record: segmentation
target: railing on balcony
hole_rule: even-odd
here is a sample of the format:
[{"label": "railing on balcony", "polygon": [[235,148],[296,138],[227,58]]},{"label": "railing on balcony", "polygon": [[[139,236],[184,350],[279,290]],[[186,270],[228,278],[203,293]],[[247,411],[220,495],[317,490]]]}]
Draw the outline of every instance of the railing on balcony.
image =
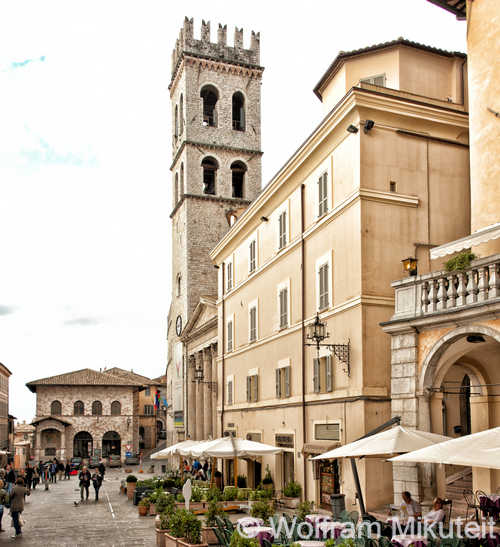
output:
[{"label": "railing on balcony", "polygon": [[468,269],[461,271],[440,271],[409,278],[394,282],[392,285],[395,289],[396,306],[394,319],[411,316],[423,316],[450,310],[456,310],[474,304],[486,302],[500,297],[500,255],[495,255],[486,258],[474,261]]}]

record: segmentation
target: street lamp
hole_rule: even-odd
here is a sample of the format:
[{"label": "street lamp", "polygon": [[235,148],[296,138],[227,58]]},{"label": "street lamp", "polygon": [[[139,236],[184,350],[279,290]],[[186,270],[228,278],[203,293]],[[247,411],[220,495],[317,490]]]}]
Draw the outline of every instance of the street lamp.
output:
[{"label": "street lamp", "polygon": [[208,384],[211,389],[213,389],[217,382],[213,381],[205,381],[204,378],[204,371],[202,366],[200,365],[196,365],[194,372],[194,378],[191,382],[195,382],[198,384],[202,383],[203,384]]},{"label": "street lamp", "polygon": [[407,272],[409,276],[416,276],[417,274],[417,262],[418,262],[417,258],[411,257],[409,257],[402,260],[403,267],[405,271],[406,272]]},{"label": "street lamp", "polygon": [[348,340],[347,344],[325,344],[321,343],[331,335],[326,331],[326,323],[321,321],[318,312],[314,321],[314,322],[309,325],[308,324],[306,338],[312,342],[310,343],[305,343],[306,346],[316,346],[319,359],[319,353],[320,347],[327,347],[341,362],[345,364],[344,372],[350,377],[350,340]]}]

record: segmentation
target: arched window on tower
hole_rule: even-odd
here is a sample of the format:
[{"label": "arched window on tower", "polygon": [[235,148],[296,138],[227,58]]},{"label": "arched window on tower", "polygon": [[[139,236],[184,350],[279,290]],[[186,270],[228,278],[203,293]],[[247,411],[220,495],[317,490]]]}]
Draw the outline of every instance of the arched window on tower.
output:
[{"label": "arched window on tower", "polygon": [[210,195],[215,195],[216,191],[216,176],[218,167],[218,163],[214,158],[210,157],[205,157],[202,162],[203,174],[203,185],[204,183],[203,193]]},{"label": "arched window on tower", "polygon": [[175,138],[177,141],[178,135],[178,107],[176,104],[175,109],[175,125],[174,130]]},{"label": "arched window on tower", "polygon": [[56,400],[51,403],[51,415],[61,415],[62,413],[62,406],[60,401]]},{"label": "arched window on tower", "polygon": [[232,119],[233,129],[240,131],[245,131],[245,99],[242,93],[238,91],[233,94],[232,99]]},{"label": "arched window on tower", "polygon": [[183,96],[181,93],[180,97],[179,108],[179,135],[182,135],[184,127],[184,122],[183,103]]},{"label": "arched window on tower", "polygon": [[182,162],[180,170],[180,189],[179,187],[180,193],[179,197],[181,200],[184,194],[184,166]]},{"label": "arched window on tower", "polygon": [[113,401],[111,404],[111,415],[113,416],[117,416],[121,414],[121,403],[118,401]]},{"label": "arched window on tower", "polygon": [[216,106],[218,99],[218,93],[215,87],[209,85],[205,85],[201,90],[200,95],[202,99],[203,103],[203,125],[206,126],[217,127]]},{"label": "arched window on tower", "polygon": [[246,165],[240,161],[236,161],[231,164],[232,180],[232,197],[237,198],[244,198],[244,186],[245,174],[247,170]]},{"label": "arched window on tower", "polygon": [[98,416],[102,415],[102,403],[99,401],[94,401],[92,404],[92,415],[94,416]]},{"label": "arched window on tower", "polygon": [[178,173],[175,174],[174,193],[174,206],[178,203],[179,197],[179,177]]},{"label": "arched window on tower", "polygon": [[84,415],[84,403],[81,401],[76,401],[74,404],[74,415],[77,416]]}]

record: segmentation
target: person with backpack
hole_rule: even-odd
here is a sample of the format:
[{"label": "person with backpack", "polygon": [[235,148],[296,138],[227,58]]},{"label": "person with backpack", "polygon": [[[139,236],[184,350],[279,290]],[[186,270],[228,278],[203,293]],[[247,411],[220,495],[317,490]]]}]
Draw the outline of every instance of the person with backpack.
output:
[{"label": "person with backpack", "polygon": [[97,504],[99,497],[99,490],[102,484],[103,479],[102,475],[98,472],[94,472],[91,478],[95,492],[95,501]]},{"label": "person with backpack", "polygon": [[24,510],[24,506],[25,496],[30,494],[24,486],[24,482],[22,478],[18,478],[16,481],[16,485],[13,488],[10,495],[10,512],[15,532],[11,537],[15,538],[21,535],[22,532],[20,519],[21,515]]},{"label": "person with backpack", "polygon": [[9,501],[9,495],[5,489],[4,488],[4,483],[1,479],[0,482],[0,532],[4,532],[4,529],[2,529],[1,525],[5,507],[8,507]]}]

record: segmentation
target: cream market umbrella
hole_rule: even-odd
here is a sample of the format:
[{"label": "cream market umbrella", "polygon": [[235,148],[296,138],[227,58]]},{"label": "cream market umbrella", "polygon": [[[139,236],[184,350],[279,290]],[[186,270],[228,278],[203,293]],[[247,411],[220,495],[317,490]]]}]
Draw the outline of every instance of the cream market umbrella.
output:
[{"label": "cream market umbrella", "polygon": [[391,455],[404,453],[441,443],[450,439],[449,437],[423,431],[407,429],[399,425],[395,427],[361,439],[332,450],[312,458],[313,460],[330,459],[349,457],[374,456],[381,457],[385,455]]},{"label": "cream market umbrella", "polygon": [[167,459],[172,456],[181,454],[180,450],[187,449],[193,445],[199,444],[198,442],[191,440],[187,440],[175,444],[168,447],[152,454],[150,459],[158,460]]},{"label": "cream market umbrella", "polygon": [[402,462],[441,463],[445,464],[478,467],[500,469],[500,427],[491,429],[453,439],[399,456],[391,459],[392,462]]}]

